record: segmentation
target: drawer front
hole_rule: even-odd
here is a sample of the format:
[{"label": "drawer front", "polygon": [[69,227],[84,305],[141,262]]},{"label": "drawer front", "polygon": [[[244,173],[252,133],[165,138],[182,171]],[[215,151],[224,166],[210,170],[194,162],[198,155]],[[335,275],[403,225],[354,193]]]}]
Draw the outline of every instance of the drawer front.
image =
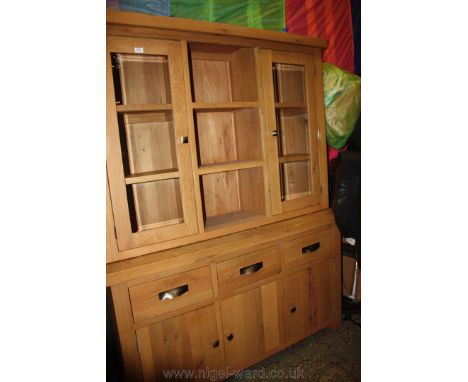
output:
[{"label": "drawer front", "polygon": [[280,273],[281,267],[281,259],[279,246],[275,246],[248,254],[232,259],[217,264],[217,272],[220,292],[234,290],[248,284]]},{"label": "drawer front", "polygon": [[163,314],[185,306],[193,304],[212,297],[213,293],[210,268],[206,267],[180,274],[129,288],[130,297],[133,313],[134,321],[137,322]]},{"label": "drawer front", "polygon": [[293,241],[286,243],[284,247],[286,269],[287,268],[313,263],[317,263],[330,256],[333,247],[332,244],[332,236],[333,232],[331,230],[309,235]]}]

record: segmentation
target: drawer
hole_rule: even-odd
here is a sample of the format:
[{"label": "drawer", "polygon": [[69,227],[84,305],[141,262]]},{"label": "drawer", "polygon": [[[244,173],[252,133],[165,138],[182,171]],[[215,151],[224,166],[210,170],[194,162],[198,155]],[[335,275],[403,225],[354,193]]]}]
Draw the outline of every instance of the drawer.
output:
[{"label": "drawer", "polygon": [[309,235],[286,243],[284,247],[285,261],[286,268],[290,268],[295,266],[318,262],[322,261],[330,255],[333,247],[332,238],[333,232],[331,230]]},{"label": "drawer", "polygon": [[188,305],[193,304],[212,297],[213,293],[210,267],[205,267],[180,274],[129,288],[130,297],[134,320],[136,322],[140,321],[178,309]]},{"label": "drawer", "polygon": [[217,271],[219,287],[220,292],[234,290],[245,285],[280,273],[281,267],[281,259],[279,246],[275,246],[248,254],[222,262],[217,264]]}]

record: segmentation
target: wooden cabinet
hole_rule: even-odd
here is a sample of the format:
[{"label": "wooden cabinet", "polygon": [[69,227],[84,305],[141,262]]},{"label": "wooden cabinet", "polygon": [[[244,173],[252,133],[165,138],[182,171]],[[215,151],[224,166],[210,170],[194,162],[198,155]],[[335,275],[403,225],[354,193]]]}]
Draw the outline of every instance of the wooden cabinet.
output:
[{"label": "wooden cabinet", "polygon": [[249,360],[257,359],[263,354],[271,350],[280,345],[280,325],[279,296],[281,292],[279,282],[275,281],[225,299],[221,300],[221,313],[225,340],[226,366],[232,369],[246,365]]},{"label": "wooden cabinet", "polygon": [[187,370],[197,372],[197,379],[210,379],[202,370],[233,370],[248,366],[327,326],[336,327],[340,324],[340,239],[328,202],[327,165],[321,60],[321,52],[327,43],[322,39],[195,21],[130,13],[110,10],[107,16],[107,232],[107,284],[111,290],[127,381],[151,381],[164,379],[164,370]]},{"label": "wooden cabinet", "polygon": [[285,329],[285,336],[287,341],[303,338],[306,335],[313,329],[320,329],[330,324],[333,319],[333,307],[330,303],[333,299],[333,290],[335,289],[333,277],[334,273],[333,268],[333,263],[328,259],[311,267],[291,274],[286,277],[284,281],[284,303]]},{"label": "wooden cabinet", "polygon": [[151,382],[168,379],[163,373],[173,370],[202,370],[206,368],[217,370],[222,369],[222,347],[220,347],[219,335],[217,330],[215,310],[214,305],[206,307],[189,312],[164,321],[155,323],[141,328],[136,331],[144,381]]}]

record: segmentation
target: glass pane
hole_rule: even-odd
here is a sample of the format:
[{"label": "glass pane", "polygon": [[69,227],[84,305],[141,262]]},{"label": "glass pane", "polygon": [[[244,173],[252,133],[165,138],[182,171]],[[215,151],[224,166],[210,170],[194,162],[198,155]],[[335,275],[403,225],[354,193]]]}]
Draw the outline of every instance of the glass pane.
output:
[{"label": "glass pane", "polygon": [[158,171],[177,171],[176,143],[175,138],[174,126],[172,118],[172,112],[153,112],[149,113],[125,113],[119,114],[119,126],[122,150],[123,163],[126,176]]},{"label": "glass pane", "polygon": [[306,196],[311,194],[309,161],[300,161],[294,162],[280,164],[280,170],[281,192],[282,200],[290,200]]},{"label": "glass pane", "polygon": [[146,55],[132,54],[112,54],[112,61],[114,77],[114,85],[117,104],[162,104],[171,103],[171,97],[169,75],[168,60],[167,56]]},{"label": "glass pane", "polygon": [[127,192],[133,232],[141,231],[169,225],[181,223],[184,221],[183,216],[179,178],[135,184],[127,186]]},{"label": "glass pane", "polygon": [[278,63],[273,63],[273,75],[275,95],[275,102],[305,102],[305,70],[304,66]]},{"label": "glass pane", "polygon": [[279,134],[278,147],[280,156],[287,155],[298,155],[303,154],[305,155],[309,153],[309,147],[307,114],[305,108],[299,108],[297,109],[277,109],[276,113],[277,123]]}]

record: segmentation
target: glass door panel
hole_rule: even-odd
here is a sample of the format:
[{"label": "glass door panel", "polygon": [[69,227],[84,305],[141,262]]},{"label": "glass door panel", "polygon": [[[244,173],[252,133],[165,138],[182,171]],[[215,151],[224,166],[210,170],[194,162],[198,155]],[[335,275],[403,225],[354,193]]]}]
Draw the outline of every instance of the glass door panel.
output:
[{"label": "glass door panel", "polygon": [[168,57],[161,55],[152,55],[130,54],[114,53],[112,57],[115,96],[117,104],[171,104],[170,80],[169,76]]},{"label": "glass door panel", "polygon": [[293,102],[305,102],[305,69],[303,65],[295,65],[280,63],[273,63],[273,76],[275,96],[275,101],[280,103]]},{"label": "glass door panel", "polygon": [[135,175],[151,172],[172,171],[178,171],[176,142],[172,112],[167,112],[139,113],[123,113],[119,114],[119,130],[121,143],[123,162],[126,176]]},{"label": "glass door panel", "polygon": [[119,249],[123,250],[194,234],[198,231],[195,209],[190,150],[186,113],[182,58],[180,43],[167,41],[144,39],[131,39],[123,37],[109,37],[108,42],[108,80],[113,88],[108,87],[108,142],[116,149],[110,150],[108,171],[111,190]]},{"label": "glass door panel", "polygon": [[170,179],[129,185],[127,190],[132,224],[132,232],[137,232],[180,223],[184,222],[179,180],[178,178]]},{"label": "glass door panel", "polygon": [[266,118],[270,131],[268,131],[268,150],[271,164],[272,198],[272,209],[273,215],[315,206],[319,208],[321,203],[320,190],[318,127],[316,115],[316,82],[314,66],[314,60],[310,55],[271,51],[264,50],[262,54],[262,64],[269,69],[269,73],[264,71]]}]

